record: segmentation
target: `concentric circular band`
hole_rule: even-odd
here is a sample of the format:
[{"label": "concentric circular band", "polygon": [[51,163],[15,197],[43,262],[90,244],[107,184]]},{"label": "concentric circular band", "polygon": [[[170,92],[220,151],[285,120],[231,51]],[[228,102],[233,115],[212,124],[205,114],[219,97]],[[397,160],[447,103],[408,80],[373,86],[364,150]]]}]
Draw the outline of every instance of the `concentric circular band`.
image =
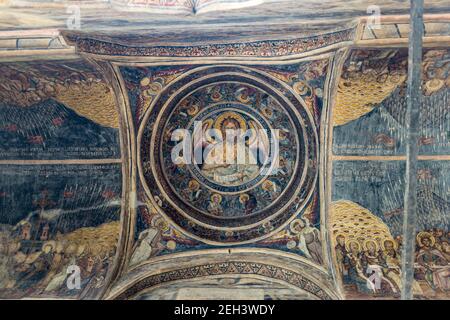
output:
[{"label": "concentric circular band", "polygon": [[[146,114],[139,135],[139,167],[145,190],[159,211],[175,223],[181,230],[202,241],[217,244],[232,244],[252,241],[268,236],[285,225],[303,208],[314,188],[317,176],[317,138],[314,125],[301,99],[291,88],[267,74],[246,67],[228,66],[216,66],[194,69],[164,89]],[[191,133],[194,129],[194,121],[206,122],[205,128],[225,128],[276,130],[279,141],[279,169],[266,176],[258,175],[261,163],[239,165],[209,166],[196,164],[178,165],[173,163],[170,153],[175,143],[169,138],[175,129],[186,129]],[[267,153],[267,147],[258,145],[251,150]]]}]

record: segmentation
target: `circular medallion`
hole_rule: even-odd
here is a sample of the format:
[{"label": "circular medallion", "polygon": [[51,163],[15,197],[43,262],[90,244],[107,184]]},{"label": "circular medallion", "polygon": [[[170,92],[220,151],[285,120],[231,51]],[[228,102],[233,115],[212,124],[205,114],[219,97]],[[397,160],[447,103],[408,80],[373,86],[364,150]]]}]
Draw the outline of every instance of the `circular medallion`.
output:
[{"label": "circular medallion", "polygon": [[[258,144],[258,131],[263,130],[270,133],[271,127],[254,109],[249,106],[232,101],[228,101],[210,105],[196,117],[189,127],[189,132],[194,132],[195,124],[201,124],[205,132],[209,126],[218,133],[224,141],[221,148],[216,148],[205,153],[201,161],[196,162],[193,166],[189,166],[195,178],[205,185],[212,189],[222,193],[240,192],[254,187],[257,182],[261,181],[264,177],[264,167],[262,161],[258,161],[258,152],[265,150],[260,150]],[[239,144],[237,140],[227,139],[226,130],[232,133],[248,132],[248,135],[242,139],[242,150],[247,153],[241,153],[243,157],[242,161],[238,161],[239,156],[238,149]],[[193,145],[192,153],[199,152],[203,152],[202,146]],[[217,151],[222,151],[222,161],[215,161],[219,164],[213,163],[214,157],[220,156]],[[214,147],[214,137],[206,135],[206,142],[211,142]],[[270,148],[271,137],[267,135],[268,148]],[[222,84],[223,87],[229,87],[234,85],[229,84]],[[221,166],[219,162],[223,162]]]},{"label": "circular medallion", "polygon": [[303,208],[314,188],[317,174],[317,137],[311,117],[298,96],[286,85],[263,73],[249,68],[230,66],[219,66],[193,70],[166,87],[145,116],[138,138],[140,147],[139,166],[145,189],[159,211],[173,221],[181,230],[202,241],[218,244],[230,244],[247,242],[266,237],[285,225]]}]

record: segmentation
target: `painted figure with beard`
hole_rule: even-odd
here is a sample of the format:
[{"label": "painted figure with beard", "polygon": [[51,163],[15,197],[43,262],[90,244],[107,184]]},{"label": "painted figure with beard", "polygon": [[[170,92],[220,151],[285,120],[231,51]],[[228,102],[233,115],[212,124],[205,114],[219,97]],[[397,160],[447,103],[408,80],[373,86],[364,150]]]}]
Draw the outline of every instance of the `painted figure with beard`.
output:
[{"label": "painted figure with beard", "polygon": [[340,234],[336,236],[336,243],[335,250],[338,267],[338,269],[343,278],[344,282],[346,281],[346,278],[348,274],[347,270],[345,267],[344,263],[344,259],[347,254],[347,251],[345,247],[345,236],[341,234]]},{"label": "painted figure with beard", "polygon": [[417,241],[420,248],[416,260],[419,266],[419,268],[423,270],[425,274],[425,279],[429,284],[433,290],[439,289],[443,291],[448,291],[450,288],[449,277],[449,269],[448,262],[443,253],[438,250],[435,246],[435,238],[430,232],[420,232],[417,236]]},{"label": "painted figure with beard", "polygon": [[20,272],[18,276],[18,280],[19,286],[17,286],[23,290],[29,288],[33,288],[33,286],[41,281],[46,277],[47,273],[51,268],[51,266],[55,252],[56,243],[53,240],[43,244],[42,251],[32,254],[28,255],[26,259],[23,264],[19,268]]},{"label": "painted figure with beard", "polygon": [[[399,289],[401,289],[401,267],[400,269],[401,261],[401,257],[397,249],[397,245],[395,241],[387,239],[382,242],[383,256],[385,263],[385,267],[383,268],[383,272],[388,278],[392,280]],[[413,294],[416,295],[422,296],[423,292],[418,282],[414,280],[412,284]]]},{"label": "painted figure with beard", "polygon": [[197,201],[200,195],[201,191],[199,182],[195,180],[190,180],[188,183],[188,188],[184,190],[183,189],[183,194],[186,198],[193,202]]},{"label": "painted figure with beard", "polygon": [[344,259],[344,263],[345,267],[348,271],[348,284],[352,284],[356,285],[357,291],[363,293],[368,293],[376,291],[373,283],[368,280],[364,273],[364,269],[361,261],[362,257],[361,246],[358,241],[354,240],[347,240],[346,247],[347,253]]},{"label": "painted figure with beard", "polygon": [[210,213],[216,216],[221,216],[223,213],[223,209],[221,204],[222,198],[223,197],[219,194],[213,194],[211,197],[208,207],[209,208],[207,208]]},{"label": "painted figure with beard", "polygon": [[56,242],[55,247],[54,253],[52,259],[51,265],[45,278],[41,281],[37,287],[38,287],[43,290],[46,288],[49,283],[54,277],[62,266],[63,262],[63,251],[64,247],[63,243],[59,242]]},{"label": "painted figure with beard", "polygon": [[63,285],[67,277],[67,273],[68,267],[72,265],[76,265],[76,257],[81,255],[85,247],[82,245],[69,244],[62,253],[62,256],[59,262],[56,266],[52,266],[53,270],[48,274],[52,274],[48,283],[44,290],[44,291],[48,292],[55,291],[59,290]]},{"label": "painted figure with beard", "polygon": [[367,239],[364,243],[364,250],[362,259],[363,261],[363,265],[366,270],[366,274],[373,273],[377,274],[379,278],[382,292],[388,292],[397,293],[398,291],[391,281],[386,277],[383,274],[382,266],[385,265],[381,253],[378,249],[378,245],[376,241],[371,239]]},{"label": "painted figure with beard", "polygon": [[[226,112],[220,115],[215,121],[213,126],[216,131],[221,134],[222,142],[220,145],[215,139],[209,138],[206,131],[213,125],[211,121],[206,121],[203,129],[204,135],[214,146],[204,159],[204,163],[201,168],[201,171],[204,176],[215,182],[225,186],[238,185],[254,179],[259,173],[260,169],[257,160],[257,156],[258,146],[254,147],[252,142],[257,141],[256,136],[245,142],[244,149],[244,159],[238,159],[238,138],[233,134],[241,132],[244,133],[247,129],[247,125],[243,117],[234,112]],[[256,124],[253,124],[249,127],[256,130]],[[230,157],[232,161],[229,161]]]}]

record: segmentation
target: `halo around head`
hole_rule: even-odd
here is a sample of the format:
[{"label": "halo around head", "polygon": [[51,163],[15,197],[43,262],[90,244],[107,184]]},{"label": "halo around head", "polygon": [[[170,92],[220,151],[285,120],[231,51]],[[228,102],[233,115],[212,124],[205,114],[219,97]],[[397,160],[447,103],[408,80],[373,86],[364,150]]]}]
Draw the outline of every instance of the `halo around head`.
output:
[{"label": "halo around head", "polygon": [[267,180],[265,181],[264,181],[262,185],[262,189],[266,191],[274,191],[275,187],[274,189],[274,183],[272,181],[268,180]]},{"label": "halo around head", "polygon": [[351,240],[346,241],[345,247],[346,245],[346,250],[350,252],[351,250],[351,245],[352,243],[356,243],[358,246],[358,251],[361,251],[361,245],[358,241],[354,239],[349,239]]},{"label": "halo around head", "polygon": [[393,247],[396,251],[398,248],[398,243],[394,240],[392,239],[386,238],[381,241],[381,246],[382,250],[386,250],[386,242],[391,242],[393,245]]},{"label": "halo around head", "polygon": [[247,194],[241,194],[239,197],[239,199],[241,203],[244,202],[248,201],[249,199],[249,195]]},{"label": "halo around head", "polygon": [[194,180],[190,180],[188,184],[188,186],[191,190],[195,190],[195,191],[199,189],[200,187],[200,185],[198,181]]},{"label": "halo around head", "polygon": [[334,240],[337,244],[337,241],[338,237],[343,237],[345,241],[347,237],[344,233],[340,232],[342,233],[338,233],[334,235]]},{"label": "halo around head", "polygon": [[50,247],[50,251],[51,251],[55,250],[56,246],[56,242],[54,240],[50,240],[46,242],[42,245],[42,251],[46,251],[45,250],[46,247]]},{"label": "halo around head", "polygon": [[218,116],[214,124],[214,129],[221,130],[224,122],[228,119],[232,119],[236,120],[239,124],[239,129],[246,131],[247,127],[246,122],[244,118],[235,112],[230,111],[222,113]]},{"label": "halo around head", "polygon": [[296,229],[297,225],[301,225],[303,229],[305,227],[305,223],[300,219],[294,219],[290,224],[290,229],[291,233],[295,234],[299,234],[301,232],[297,230]]},{"label": "halo around head", "polygon": [[219,194],[216,193],[212,195],[210,199],[211,199],[213,202],[215,198],[217,198],[219,203],[222,201],[222,196]]},{"label": "halo around head", "polygon": [[375,251],[378,251],[379,247],[378,243],[375,240],[371,239],[366,239],[363,244],[363,247],[365,251],[368,251],[368,245],[369,243],[373,243],[375,246]]},{"label": "halo around head", "polygon": [[419,232],[416,237],[417,241],[417,242],[421,248],[423,245],[423,241],[422,243],[423,238],[429,238],[431,243],[431,246],[434,246],[435,242],[435,238],[430,232],[422,231],[423,232]]}]

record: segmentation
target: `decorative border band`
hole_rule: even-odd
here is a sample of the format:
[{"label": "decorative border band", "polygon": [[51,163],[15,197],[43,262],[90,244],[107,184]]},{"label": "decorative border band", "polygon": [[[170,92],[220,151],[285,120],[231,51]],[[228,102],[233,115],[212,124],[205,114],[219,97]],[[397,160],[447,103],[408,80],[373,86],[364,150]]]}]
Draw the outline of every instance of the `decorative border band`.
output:
[{"label": "decorative border band", "polygon": [[334,298],[316,284],[299,273],[280,267],[272,265],[252,262],[233,261],[225,262],[206,264],[178,269],[179,270],[168,271],[151,275],[137,282],[114,298],[117,300],[123,300],[132,298],[142,291],[155,286],[166,283],[181,280],[192,279],[202,277],[236,274],[258,275],[286,282],[307,292],[322,300],[331,300]]},{"label": "decorative border band", "polygon": [[211,44],[184,46],[129,46],[91,38],[78,34],[68,34],[66,39],[75,44],[79,52],[89,53],[101,55],[120,56],[143,56],[166,57],[275,57],[290,56],[299,54],[329,46],[341,42],[354,40],[355,28],[350,28],[342,30],[324,34],[303,38],[287,40],[269,40],[239,43],[219,44]]}]

